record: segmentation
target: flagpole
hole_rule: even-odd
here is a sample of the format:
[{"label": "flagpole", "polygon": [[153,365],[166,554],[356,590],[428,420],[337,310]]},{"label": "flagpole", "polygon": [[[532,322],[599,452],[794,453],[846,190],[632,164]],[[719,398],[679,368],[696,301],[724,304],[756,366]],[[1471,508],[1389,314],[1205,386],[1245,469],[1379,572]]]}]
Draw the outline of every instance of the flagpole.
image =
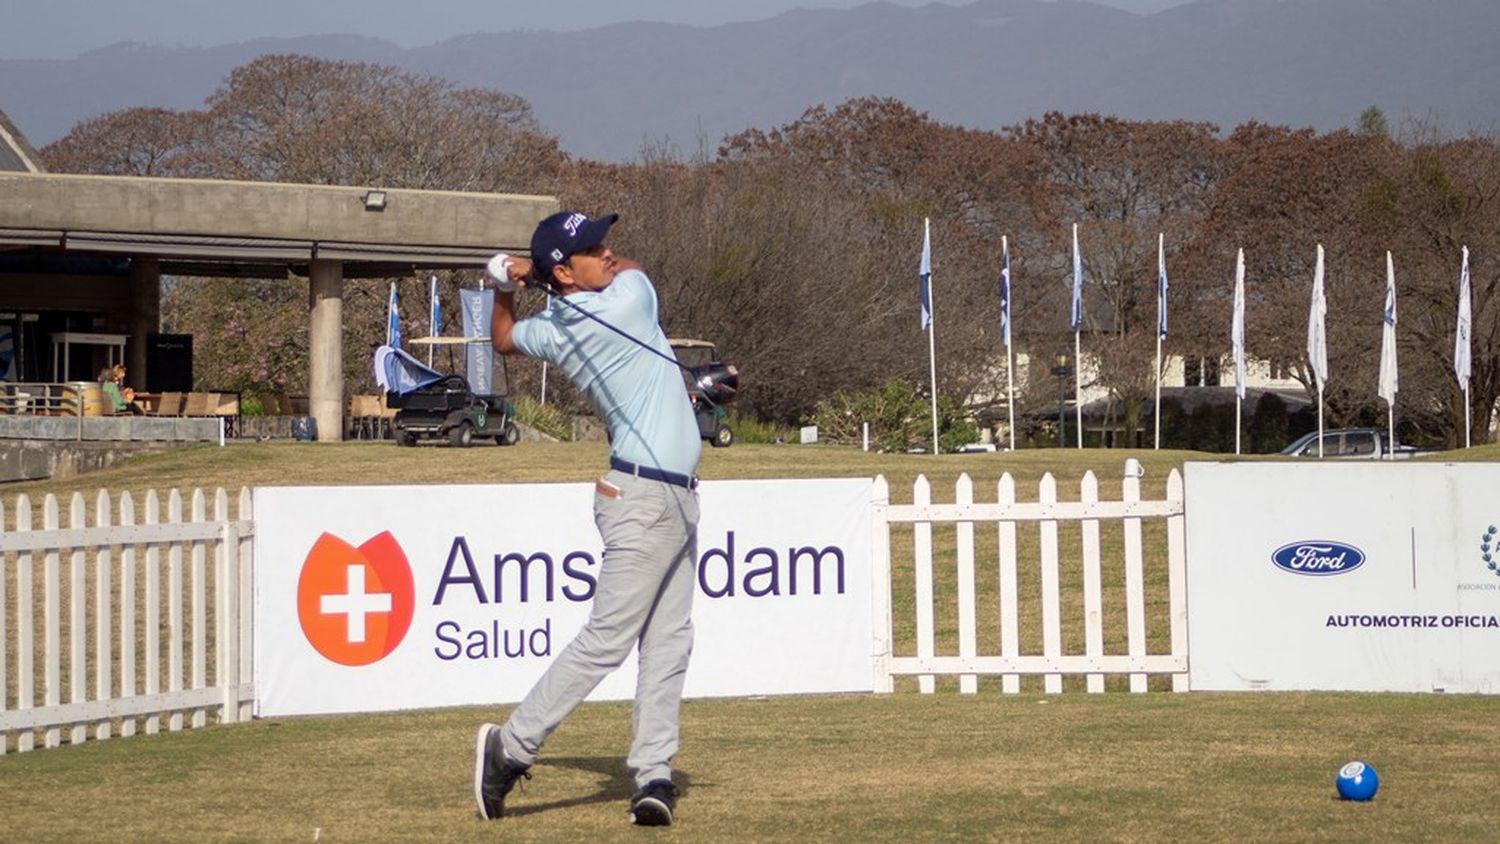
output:
[{"label": "flagpole", "polygon": [[1396,444],[1394,424],[1394,410],[1393,403],[1388,403],[1388,434],[1389,452],[1388,457],[1394,460]]},{"label": "flagpole", "polygon": [[1163,321],[1165,306],[1165,293],[1161,285],[1161,279],[1165,273],[1164,250],[1164,233],[1159,233],[1159,277],[1158,281],[1159,315],[1156,346],[1156,373],[1154,423],[1154,449],[1160,450],[1161,414],[1162,359]]},{"label": "flagpole", "polygon": [[1320,379],[1318,385],[1318,455],[1320,459],[1324,457],[1324,446],[1323,442],[1324,426],[1323,403],[1323,385]]},{"label": "flagpole", "polygon": [[1469,391],[1466,386],[1463,392],[1465,411],[1465,449],[1472,447],[1471,436],[1471,409],[1469,397]]},{"label": "flagpole", "polygon": [[1010,450],[1015,451],[1016,447],[1015,402],[1013,353],[1010,338],[1010,326],[1009,303],[1013,288],[1013,279],[1009,274],[1008,237],[1002,235],[1002,247],[1005,258],[1006,283],[1007,289],[1005,340],[1007,357],[1007,384]]},{"label": "flagpole", "polygon": [[[939,454],[937,398],[936,371],[935,366],[935,293],[931,275],[929,272],[928,285],[928,298],[930,321],[928,326],[931,393],[931,408],[933,439],[933,455]],[[930,218],[924,218],[924,242],[930,243]]]},{"label": "flagpole", "polygon": [[1075,330],[1075,351],[1074,362],[1075,386],[1075,426],[1077,433],[1077,448],[1083,449],[1082,407],[1081,402],[1081,332]]},{"label": "flagpole", "polygon": [[1160,450],[1161,428],[1161,403],[1162,369],[1162,338],[1158,331],[1156,346],[1156,377],[1154,420],[1155,424],[1154,441],[1154,449]]},{"label": "flagpole", "polygon": [[1245,391],[1244,338],[1244,264],[1243,247],[1237,251],[1235,270],[1235,281],[1231,333],[1233,362],[1235,370],[1236,410],[1235,422],[1236,442],[1236,456],[1242,454],[1242,408]]},{"label": "flagpole", "polygon": [[1315,268],[1308,326],[1308,367],[1317,387],[1318,397],[1318,455],[1320,459],[1324,457],[1324,393],[1327,374],[1326,329],[1326,301],[1324,289],[1324,248],[1320,242],[1317,246]]},{"label": "flagpole", "polygon": [[1458,307],[1458,319],[1455,331],[1454,372],[1459,382],[1463,398],[1465,417],[1465,448],[1471,447],[1471,411],[1469,395],[1471,372],[1472,295],[1470,286],[1469,251],[1466,245],[1462,249],[1462,260]]},{"label": "flagpole", "polygon": [[1075,221],[1072,228],[1074,276],[1072,326],[1075,333],[1075,351],[1073,368],[1075,377],[1075,426],[1077,433],[1077,448],[1082,449],[1083,445],[1081,390],[1081,336],[1082,314],[1082,268],[1078,237],[1078,225]]},{"label": "flagpole", "polygon": [[1235,452],[1238,457],[1242,452],[1242,398],[1237,395],[1236,404],[1235,426],[1236,430],[1236,450]]},{"label": "flagpole", "polygon": [[1009,435],[1011,452],[1016,450],[1015,434],[1014,377],[1014,371],[1011,351],[1008,346],[1007,353],[1008,391],[1009,421]]},{"label": "flagpole", "polygon": [[1388,403],[1388,438],[1387,459],[1395,459],[1396,437],[1394,425],[1394,404],[1398,387],[1398,371],[1395,338],[1397,315],[1394,266],[1392,253],[1388,250],[1386,255],[1387,281],[1386,308],[1383,316],[1381,360],[1378,393]]}]

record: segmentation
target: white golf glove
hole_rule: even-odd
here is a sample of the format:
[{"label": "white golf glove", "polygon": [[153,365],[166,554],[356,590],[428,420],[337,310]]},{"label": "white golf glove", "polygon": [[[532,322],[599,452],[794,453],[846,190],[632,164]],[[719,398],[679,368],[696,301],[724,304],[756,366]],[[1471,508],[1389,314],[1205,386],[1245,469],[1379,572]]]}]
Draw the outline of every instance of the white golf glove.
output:
[{"label": "white golf glove", "polygon": [[494,289],[501,292],[514,292],[517,288],[514,282],[509,279],[509,272],[510,256],[502,252],[495,255],[487,262],[486,271],[492,282]]}]

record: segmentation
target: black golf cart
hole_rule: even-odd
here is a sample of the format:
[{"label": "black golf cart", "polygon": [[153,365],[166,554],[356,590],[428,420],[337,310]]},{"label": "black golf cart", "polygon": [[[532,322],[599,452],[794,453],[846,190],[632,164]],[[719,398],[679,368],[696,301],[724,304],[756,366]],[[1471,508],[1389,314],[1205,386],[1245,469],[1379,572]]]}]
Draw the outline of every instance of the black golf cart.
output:
[{"label": "black golf cart", "polygon": [[[512,445],[519,441],[520,433],[514,421],[514,410],[505,393],[477,394],[472,391],[466,377],[456,374],[444,375],[429,368],[399,349],[391,349],[384,358],[377,356],[377,379],[383,370],[388,376],[380,382],[386,387],[388,406],[398,409],[391,426],[397,446],[414,446],[420,439],[444,438],[454,447],[469,447],[476,439],[491,439],[498,445]],[[502,378],[503,385],[508,391],[508,379]]]},{"label": "black golf cart", "polygon": [[[701,438],[708,441],[714,448],[730,447],[734,440],[733,433],[725,422],[727,414],[724,401],[710,401],[706,387],[685,370],[683,374],[696,418]],[[667,340],[679,362],[684,366],[702,371],[711,366],[726,368],[733,373],[733,367],[727,367],[721,360],[716,346],[710,341],[683,338]]]}]

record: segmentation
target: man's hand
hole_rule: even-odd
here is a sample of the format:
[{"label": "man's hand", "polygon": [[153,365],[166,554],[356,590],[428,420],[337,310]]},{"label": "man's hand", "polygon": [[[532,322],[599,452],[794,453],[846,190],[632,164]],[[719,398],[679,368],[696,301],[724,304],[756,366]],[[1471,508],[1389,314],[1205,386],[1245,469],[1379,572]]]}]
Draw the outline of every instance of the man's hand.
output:
[{"label": "man's hand", "polygon": [[533,262],[530,258],[516,257],[511,257],[507,267],[510,281],[520,287],[527,287],[527,281],[533,268]]},{"label": "man's hand", "polygon": [[487,262],[486,271],[492,286],[498,291],[504,293],[514,292],[518,287],[525,287],[527,278],[533,266],[531,259],[510,256],[504,253],[498,253]]}]

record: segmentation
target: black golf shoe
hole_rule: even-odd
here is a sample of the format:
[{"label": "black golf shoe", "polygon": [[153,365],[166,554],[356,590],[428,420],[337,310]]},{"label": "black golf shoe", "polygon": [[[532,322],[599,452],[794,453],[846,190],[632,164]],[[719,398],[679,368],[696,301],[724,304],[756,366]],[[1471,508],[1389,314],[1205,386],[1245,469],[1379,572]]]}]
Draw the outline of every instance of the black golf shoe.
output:
[{"label": "black golf shoe", "polygon": [[474,794],[478,818],[485,820],[494,820],[503,816],[505,799],[520,778],[530,779],[529,766],[520,764],[507,756],[503,748],[500,725],[485,723],[479,728],[476,739],[474,773]]},{"label": "black golf shoe", "polygon": [[631,799],[630,818],[633,824],[643,826],[664,826],[671,825],[678,791],[670,781],[665,779],[657,779],[649,782]]}]

